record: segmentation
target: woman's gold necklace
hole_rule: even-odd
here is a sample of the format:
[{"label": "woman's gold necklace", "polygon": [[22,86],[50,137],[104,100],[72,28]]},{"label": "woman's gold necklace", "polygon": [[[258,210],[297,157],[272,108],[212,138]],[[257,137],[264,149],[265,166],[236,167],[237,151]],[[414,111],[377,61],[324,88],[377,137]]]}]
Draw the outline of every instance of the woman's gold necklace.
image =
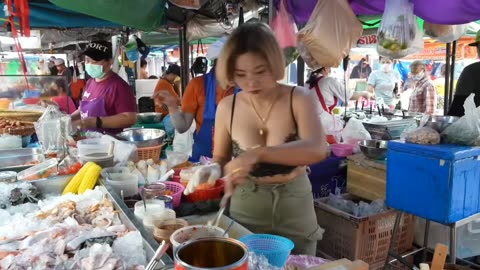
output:
[{"label": "woman's gold necklace", "polygon": [[251,96],[248,97],[249,99],[250,104],[256,115],[258,119],[262,122],[263,126],[263,127],[258,130],[259,135],[263,137],[266,137],[267,133],[266,123],[268,120],[272,109],[274,105],[280,96],[280,95],[281,94],[277,95],[268,108],[265,117],[262,117],[256,108]]}]

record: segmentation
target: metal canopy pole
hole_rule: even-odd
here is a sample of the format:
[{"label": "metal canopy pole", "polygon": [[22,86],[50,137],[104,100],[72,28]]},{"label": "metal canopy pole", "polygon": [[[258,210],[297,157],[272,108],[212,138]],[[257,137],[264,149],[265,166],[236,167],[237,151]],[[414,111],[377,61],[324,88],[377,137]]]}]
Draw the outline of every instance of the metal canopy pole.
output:
[{"label": "metal canopy pole", "polygon": [[451,66],[450,64],[451,56],[451,43],[447,43],[446,46],[446,60],[445,73],[444,102],[444,114],[445,116],[448,112],[448,108],[451,103],[450,98],[450,93],[449,95],[450,89],[450,78],[451,74],[450,70]]},{"label": "metal canopy pole", "polygon": [[449,110],[453,100],[454,89],[455,73],[456,54],[457,52],[457,41],[454,41],[452,44],[451,63],[450,78],[449,97],[448,101],[449,101],[447,109],[447,113]]},{"label": "metal canopy pole", "polygon": [[181,70],[182,92],[183,92],[189,82],[189,43],[188,43],[186,34],[187,32],[186,26],[185,24],[179,32],[179,36],[180,42],[179,41],[180,49],[180,56]]}]

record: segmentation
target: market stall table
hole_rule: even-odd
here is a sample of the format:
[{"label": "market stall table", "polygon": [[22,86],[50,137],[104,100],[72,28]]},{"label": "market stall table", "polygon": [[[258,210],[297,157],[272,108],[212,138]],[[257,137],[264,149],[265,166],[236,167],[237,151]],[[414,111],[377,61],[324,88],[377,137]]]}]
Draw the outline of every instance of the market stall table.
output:
[{"label": "market stall table", "polygon": [[347,192],[365,199],[373,200],[386,198],[386,179],[387,175],[386,168],[386,161],[373,160],[369,159],[362,154],[357,154],[348,157],[347,174]]}]

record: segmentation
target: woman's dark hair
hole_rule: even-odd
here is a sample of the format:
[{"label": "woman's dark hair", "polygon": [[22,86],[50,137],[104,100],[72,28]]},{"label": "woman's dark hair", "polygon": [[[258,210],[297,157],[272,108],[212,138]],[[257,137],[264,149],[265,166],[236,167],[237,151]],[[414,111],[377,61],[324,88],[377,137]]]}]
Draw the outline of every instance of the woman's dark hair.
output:
[{"label": "woman's dark hair", "polygon": [[158,79],[158,77],[154,75],[152,75],[147,78],[149,79]]},{"label": "woman's dark hair", "polygon": [[312,71],[307,81],[306,82],[309,86],[309,88],[313,88],[317,84],[318,76],[324,69],[325,71],[325,66],[314,71]]},{"label": "woman's dark hair", "polygon": [[146,62],[145,58],[141,58],[141,60],[140,64],[141,68],[143,68],[147,66],[147,60]]},{"label": "woman's dark hair", "polygon": [[[54,83],[56,84],[59,90],[59,95],[61,92],[65,93],[67,93],[67,84],[65,80],[63,79],[56,79]],[[61,91],[60,90],[61,88]]]}]

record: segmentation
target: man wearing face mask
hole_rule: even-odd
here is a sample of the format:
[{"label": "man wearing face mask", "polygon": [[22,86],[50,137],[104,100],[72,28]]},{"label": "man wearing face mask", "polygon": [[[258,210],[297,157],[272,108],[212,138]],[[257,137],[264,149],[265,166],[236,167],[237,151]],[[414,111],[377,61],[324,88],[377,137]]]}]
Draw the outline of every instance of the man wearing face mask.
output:
[{"label": "man wearing face mask", "polygon": [[392,109],[394,108],[395,98],[394,90],[396,85],[399,88],[401,88],[401,81],[399,72],[393,69],[393,60],[386,58],[382,57],[380,60],[381,70],[373,71],[368,80],[368,89],[371,93],[375,95],[376,104],[381,106],[384,105]]},{"label": "man wearing face mask", "polygon": [[437,90],[433,83],[426,72],[426,66],[424,62],[420,61],[415,61],[410,65],[411,73],[411,79],[413,80],[414,86],[409,101],[409,112],[415,112],[428,114],[433,115],[435,112],[437,105]]},{"label": "man wearing face mask", "polygon": [[112,54],[111,43],[106,41],[97,41],[88,44],[85,51],[81,54],[85,56],[85,69],[91,78],[86,84],[80,104],[80,108],[72,114],[73,125],[82,130],[88,130],[97,131],[102,133],[115,134],[136,123],[136,100],[130,87],[122,78],[112,71]]}]

